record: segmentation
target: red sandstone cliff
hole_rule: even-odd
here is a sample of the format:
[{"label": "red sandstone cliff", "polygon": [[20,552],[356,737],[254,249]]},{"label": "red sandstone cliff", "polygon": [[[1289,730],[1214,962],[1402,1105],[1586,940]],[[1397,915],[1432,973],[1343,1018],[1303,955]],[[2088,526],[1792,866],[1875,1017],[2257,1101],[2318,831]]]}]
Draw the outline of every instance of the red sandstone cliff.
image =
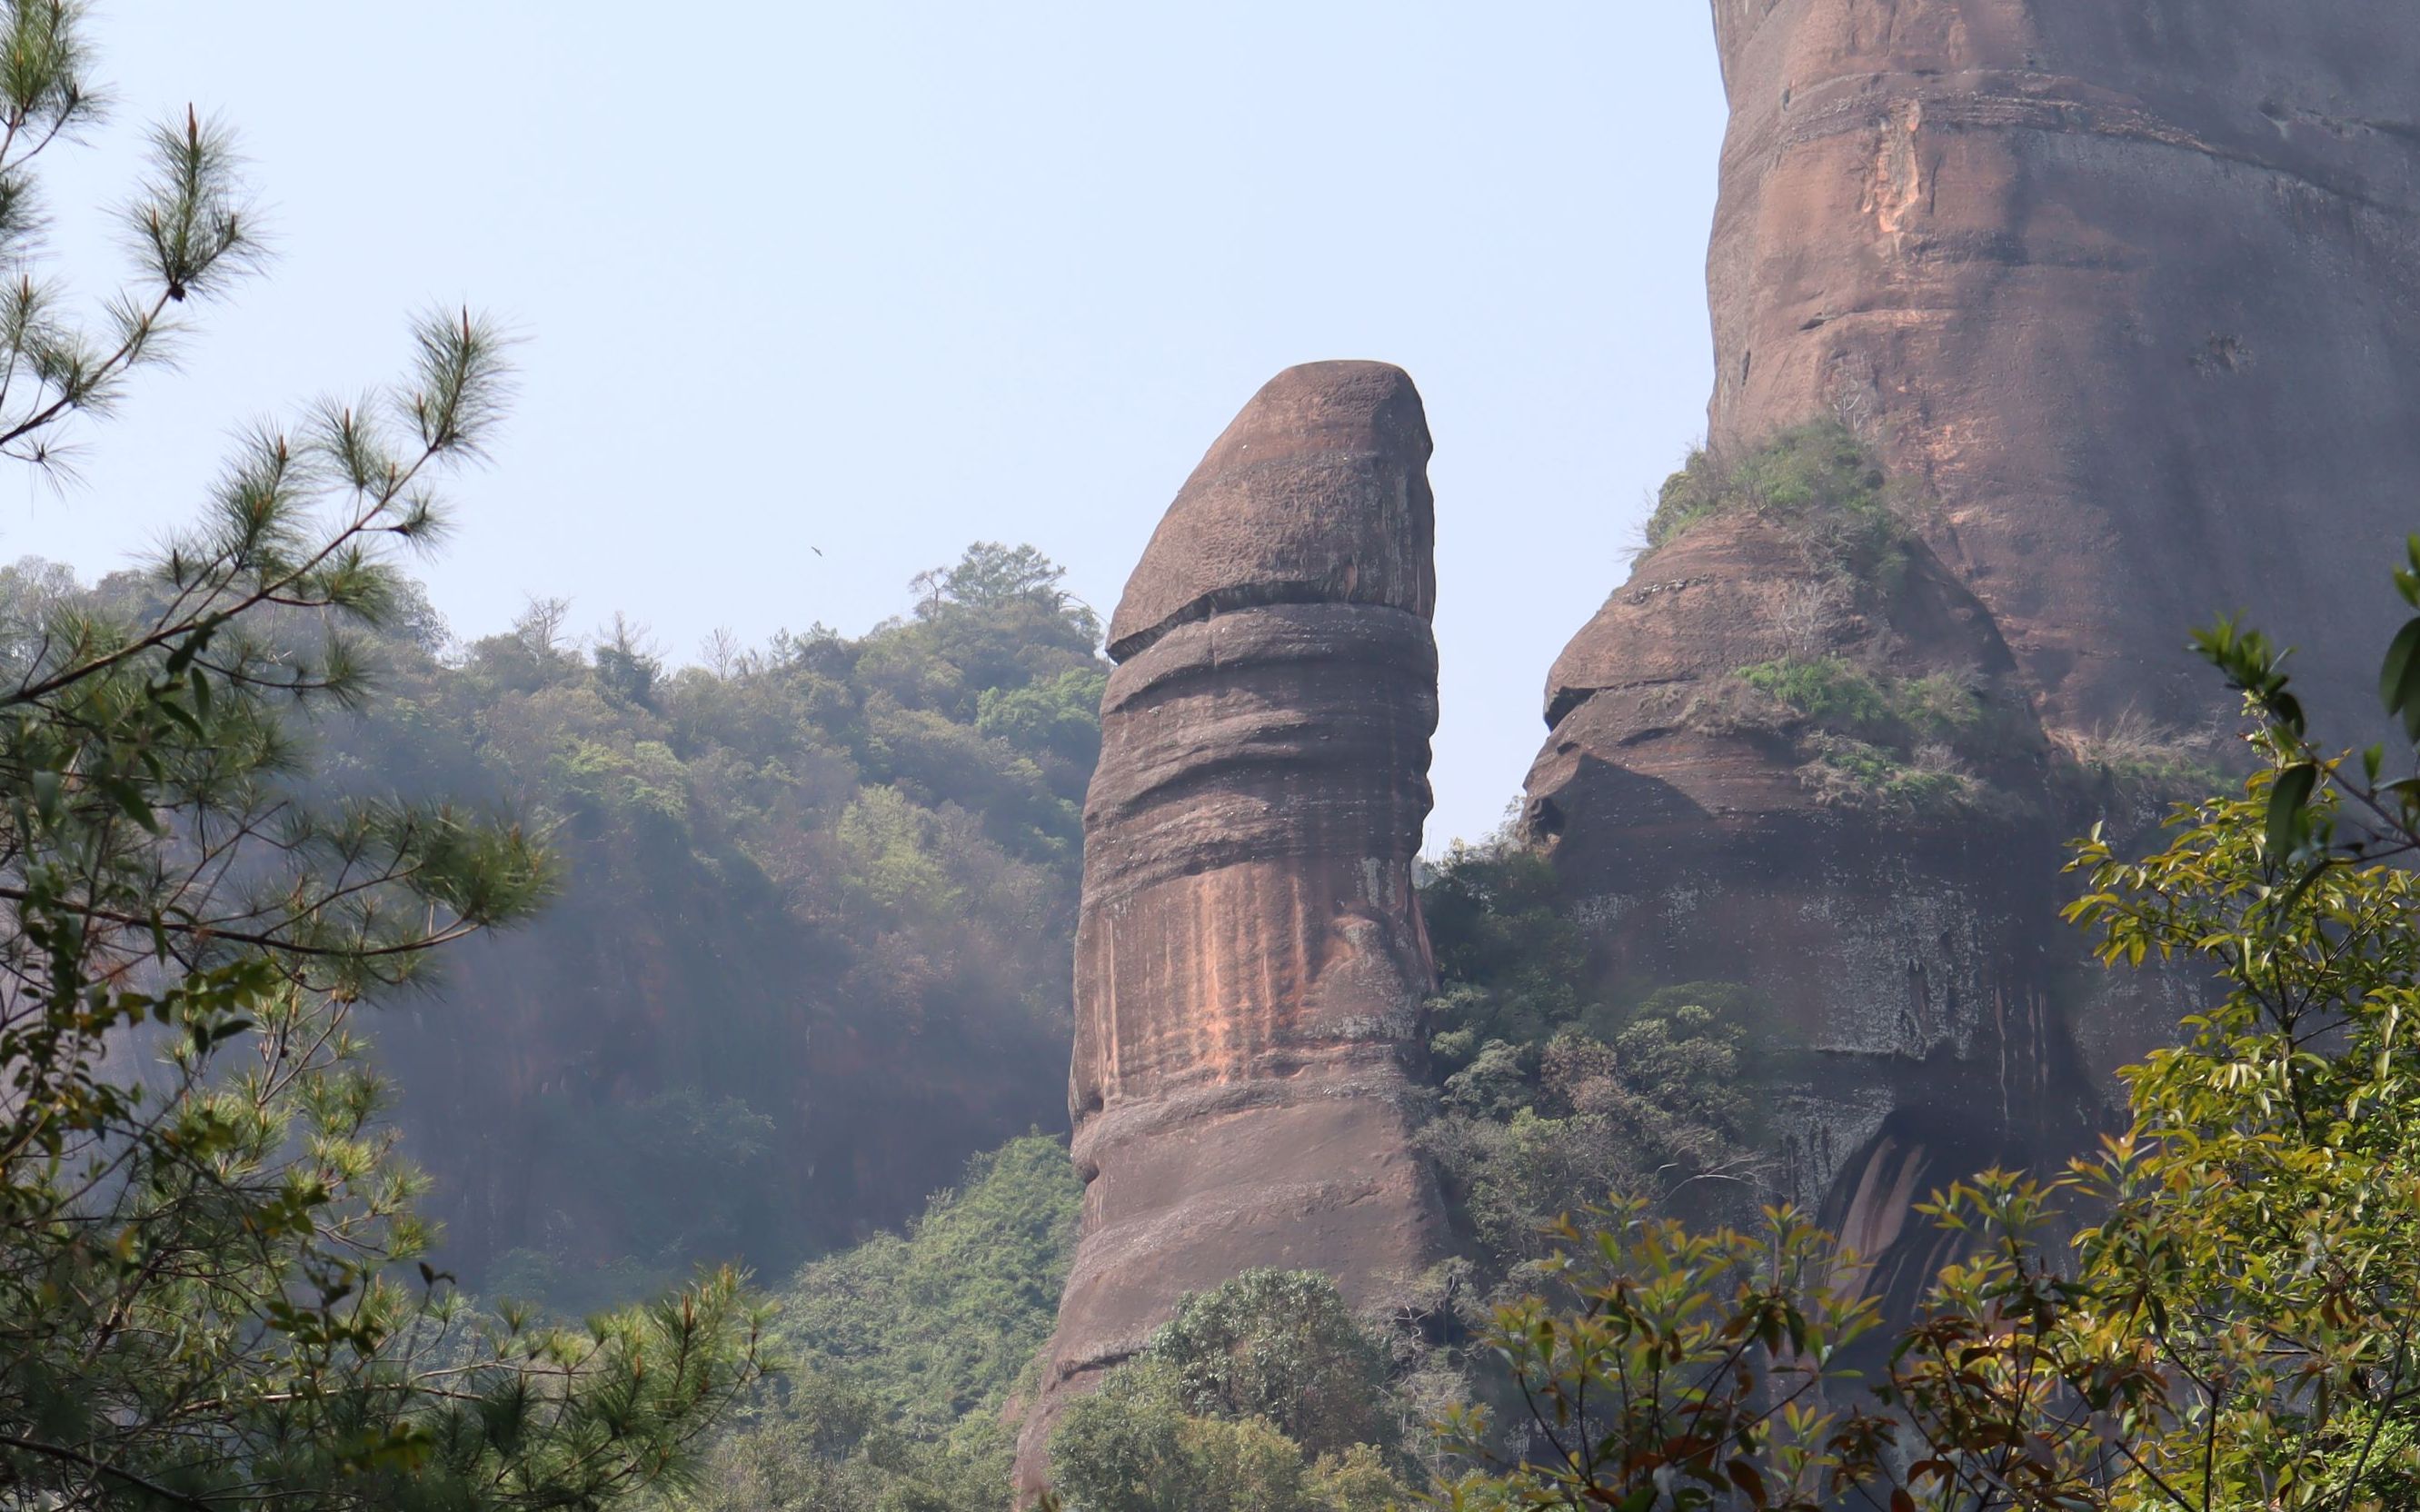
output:
[{"label": "red sandstone cliff", "polygon": [[2091,726],[2133,704],[2167,717],[2200,717],[2211,691],[2181,649],[2185,626],[2241,607],[2304,649],[2305,681],[2350,696],[2368,685],[2381,550],[2410,530],[2420,442],[2420,9],[2398,0],[1716,0],[1714,9],[1731,115],[1708,271],[1718,373],[1709,421],[1718,447],[1839,409],[1873,429],[1893,463],[1923,478],[1945,507],[1929,534],[1946,564],[1989,609],[2051,724]]},{"label": "red sandstone cliff", "polygon": [[[1718,369],[1708,441],[1719,466],[1793,425],[1834,419],[1866,440],[1915,494],[1903,580],[1815,572],[1753,511],[1705,518],[1650,553],[1558,662],[1546,692],[1552,733],[1530,776],[1528,817],[1611,968],[1631,980],[1745,979],[1776,1006],[1784,1041],[1776,1087],[1789,1186],[1885,1262],[1885,1286],[1916,1284],[1925,1256],[1905,1217],[1909,1197],[1978,1164],[2050,1157],[2107,1117],[2108,1071],[2174,1022],[2177,985],[2095,973],[2058,919],[2057,841],[2093,817],[2056,783],[2053,756],[2130,714],[2180,726],[2209,718],[2219,694],[2184,648],[2187,627],[2239,607],[2294,643],[2319,705],[2354,718],[2365,705],[2383,548],[2411,527],[2420,429],[2420,11],[2399,0],[1714,0],[1714,18],[1731,114],[1708,271]],[[1940,759],[1929,804],[1834,781],[1840,736],[1771,701],[1740,718],[1741,669],[1792,658],[1840,666],[1885,690],[1945,673],[1996,711],[1993,747]]]}]

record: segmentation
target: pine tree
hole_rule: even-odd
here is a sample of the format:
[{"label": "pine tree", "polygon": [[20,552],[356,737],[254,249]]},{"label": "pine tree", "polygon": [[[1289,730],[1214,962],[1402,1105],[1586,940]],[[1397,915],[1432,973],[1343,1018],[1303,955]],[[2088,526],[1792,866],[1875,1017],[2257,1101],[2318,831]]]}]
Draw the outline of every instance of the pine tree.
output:
[{"label": "pine tree", "polygon": [[[425,1256],[433,1236],[411,1210],[423,1180],[396,1158],[361,1034],[369,1009],[423,980],[437,947],[526,918],[553,885],[545,848],[505,821],[441,803],[315,800],[299,714],[360,703],[371,686],[365,639],[411,607],[397,558],[443,535],[443,479],[480,453],[509,395],[505,342],[468,311],[419,319],[413,371],[392,391],[358,404],[329,403],[242,441],[196,527],[156,555],[137,590],[99,600],[18,573],[0,585],[0,1505],[59,1507],[594,1507],[675,1472],[757,1369],[752,1321],[729,1273],[571,1331],[473,1313]],[[165,359],[186,316],[258,268],[260,244],[229,131],[187,111],[151,135],[152,170],[125,215],[136,268],[93,330],[68,318],[57,284],[35,274],[38,159],[99,116],[74,3],[8,0],[0,17],[0,255],[22,271],[0,287],[0,453],[38,470],[56,467],[64,440],[110,409],[130,373]]]}]

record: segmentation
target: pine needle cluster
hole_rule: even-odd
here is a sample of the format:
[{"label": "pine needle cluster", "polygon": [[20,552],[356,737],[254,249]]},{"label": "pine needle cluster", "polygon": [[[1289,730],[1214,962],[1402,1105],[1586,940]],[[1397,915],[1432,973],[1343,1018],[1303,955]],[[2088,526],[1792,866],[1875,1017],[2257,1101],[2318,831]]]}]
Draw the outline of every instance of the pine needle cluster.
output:
[{"label": "pine needle cluster", "polygon": [[[409,599],[398,563],[444,533],[444,478],[480,456],[510,397],[506,341],[489,321],[450,311],[416,322],[412,370],[392,389],[245,438],[194,527],[160,552],[132,600],[13,588],[0,604],[0,1505],[54,1507],[590,1507],[679,1473],[721,1412],[761,1370],[737,1276],[710,1275],[665,1301],[566,1329],[473,1315],[426,1257],[434,1236],[413,1210],[426,1182],[396,1156],[361,1028],[369,1007],[423,980],[440,946],[527,918],[554,886],[546,848],[507,820],[441,802],[314,801],[300,714],[361,703],[372,686],[367,644]],[[124,215],[132,274],[90,330],[66,317],[61,285],[32,271],[41,229],[36,160],[100,116],[75,4],[16,0],[0,7],[0,257],[20,270],[0,287],[0,455],[57,471],[80,422],[108,410],[132,371],[165,361],[180,312],[219,296],[259,265],[261,245],[232,133],[190,110],[151,133],[152,165]]]}]

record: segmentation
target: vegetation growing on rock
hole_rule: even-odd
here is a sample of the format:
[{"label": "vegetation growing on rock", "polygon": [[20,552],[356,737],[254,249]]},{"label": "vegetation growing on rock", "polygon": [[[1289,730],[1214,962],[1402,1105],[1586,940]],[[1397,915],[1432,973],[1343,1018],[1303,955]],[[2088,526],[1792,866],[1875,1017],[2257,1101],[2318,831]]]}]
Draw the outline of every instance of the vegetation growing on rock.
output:
[{"label": "vegetation growing on rock", "polygon": [[1533,1281],[1546,1226],[1618,1187],[1682,1200],[1695,1211],[1727,1211],[1757,1201],[1756,1113],[1746,1101],[1759,1006],[1745,988],[1725,981],[1666,985],[1624,1002],[1606,994],[1544,856],[1502,834],[1481,845],[1456,845],[1421,893],[1439,967],[1441,994],[1430,1003],[1432,1068],[1439,1106],[1420,1133],[1422,1146],[1436,1162],[1459,1227],[1476,1247],[1482,1288]]},{"label": "vegetation growing on rock", "polygon": [[1800,546],[1809,563],[1856,579],[1887,587],[1903,563],[1903,540],[1913,501],[1903,486],[1895,484],[1871,447],[1845,424],[1828,419],[1798,424],[1736,455],[1699,448],[1663,484],[1643,532],[1650,551],[1665,546],[1701,522],[1729,515],[1751,514],[1782,529]]},{"label": "vegetation growing on rock", "polygon": [[[1464,1477],[1442,1497],[1452,1507],[1752,1504],[1812,1509],[1854,1499],[1879,1505],[2197,1512],[2215,1507],[2398,1508],[2420,1488],[2420,1075],[2406,1020],[2420,994],[2420,917],[2409,858],[2420,851],[2420,778],[2390,779],[2385,746],[2342,757],[2315,747],[2279,651],[2263,637],[2226,621],[2195,638],[2257,717],[2257,768],[2238,795],[2210,797],[2173,815],[2164,848],[2134,860],[2098,834],[2075,846],[2086,893],[2068,909],[2113,967],[2187,958],[2216,972],[2224,995],[2183,1024],[2185,1039],[2125,1071],[2132,1127],[2058,1174],[1987,1171],[1947,1181],[1920,1210],[1953,1250],[1872,1379],[1849,1370],[1849,1346],[1888,1326],[1836,1243],[1791,1213],[1773,1215],[1761,1232],[1694,1232],[1629,1200],[1598,1211],[1591,1234],[1564,1225],[1548,1273],[1570,1290],[1506,1306],[1484,1332],[1519,1380],[1528,1442],[1510,1454],[1483,1412],[1459,1418],[1452,1443],[1496,1468]],[[2393,765],[2420,760],[2420,617],[2412,618],[2384,659],[2381,694],[2410,737]],[[2420,536],[2397,586],[2420,610]]]},{"label": "vegetation growing on rock", "polygon": [[2057,771],[2071,811],[2108,825],[2116,833],[2131,836],[2150,833],[2181,803],[2195,802],[2228,785],[2228,772],[2241,769],[2241,757],[2214,726],[2184,732],[2164,728],[2132,710],[2112,722],[2059,739],[2065,760]]},{"label": "vegetation growing on rock", "polygon": [[1788,581],[1770,586],[1759,634],[1783,654],[1705,673],[1677,717],[1692,731],[1762,740],[1788,752],[1805,787],[1823,805],[1942,816],[2011,811],[2038,801],[2040,737],[2016,694],[2002,685],[2003,666],[1943,660],[1939,647],[1909,643],[1938,634],[1928,576],[1915,570],[1932,561],[1910,530],[1918,506],[1915,489],[1890,474],[1872,447],[1838,420],[1795,425],[1735,455],[1698,451],[1667,483],[1647,529],[1652,551],[1717,518],[1745,517],[1791,541],[1800,561]]},{"label": "vegetation growing on rock", "polygon": [[2022,735],[1983,678],[1968,670],[1901,676],[1835,655],[1809,658],[1784,658],[1741,667],[1732,676],[1781,711],[1773,733],[1793,741],[1804,758],[1800,779],[1825,803],[1938,813],[1984,808],[1997,797],[1976,769],[2006,761]]}]

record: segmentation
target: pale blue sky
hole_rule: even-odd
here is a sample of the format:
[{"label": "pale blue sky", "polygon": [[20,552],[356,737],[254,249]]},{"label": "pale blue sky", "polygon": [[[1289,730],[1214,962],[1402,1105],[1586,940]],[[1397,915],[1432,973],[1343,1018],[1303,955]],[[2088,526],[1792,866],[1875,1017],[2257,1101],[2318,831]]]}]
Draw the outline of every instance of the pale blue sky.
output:
[{"label": "pale blue sky", "polygon": [[524,394],[491,471],[464,488],[463,530],[428,575],[435,601],[466,636],[501,628],[531,593],[571,595],[581,627],[628,611],[682,660],[719,625],[752,640],[819,620],[854,632],[907,606],[906,579],[979,537],[1032,542],[1070,566],[1070,586],[1107,614],[1158,515],[1212,437],[1267,376],[1300,360],[1366,356],[1402,363],[1423,389],[1436,441],[1443,707],[1429,848],[1493,826],[1541,740],[1540,692],[1551,657],[1625,572],[1649,492],[1700,432],[1711,370],[1701,271],[1723,114],[1707,14],[1696,0],[1472,5],[1443,0],[739,6],[426,0],[409,7],[296,0],[101,0],[94,19],[101,68],[124,102],[111,130],[52,165],[57,242],[88,294],[111,258],[97,207],[124,198],[139,126],[191,100],[240,126],[273,221],[279,263],[206,321],[180,375],[146,380],[84,458],[85,481],[66,493],[0,478],[0,557],[37,553],[98,572],[186,516],[233,428],[327,391],[355,391],[400,364],[405,313],[439,301],[489,308],[523,332]]}]

